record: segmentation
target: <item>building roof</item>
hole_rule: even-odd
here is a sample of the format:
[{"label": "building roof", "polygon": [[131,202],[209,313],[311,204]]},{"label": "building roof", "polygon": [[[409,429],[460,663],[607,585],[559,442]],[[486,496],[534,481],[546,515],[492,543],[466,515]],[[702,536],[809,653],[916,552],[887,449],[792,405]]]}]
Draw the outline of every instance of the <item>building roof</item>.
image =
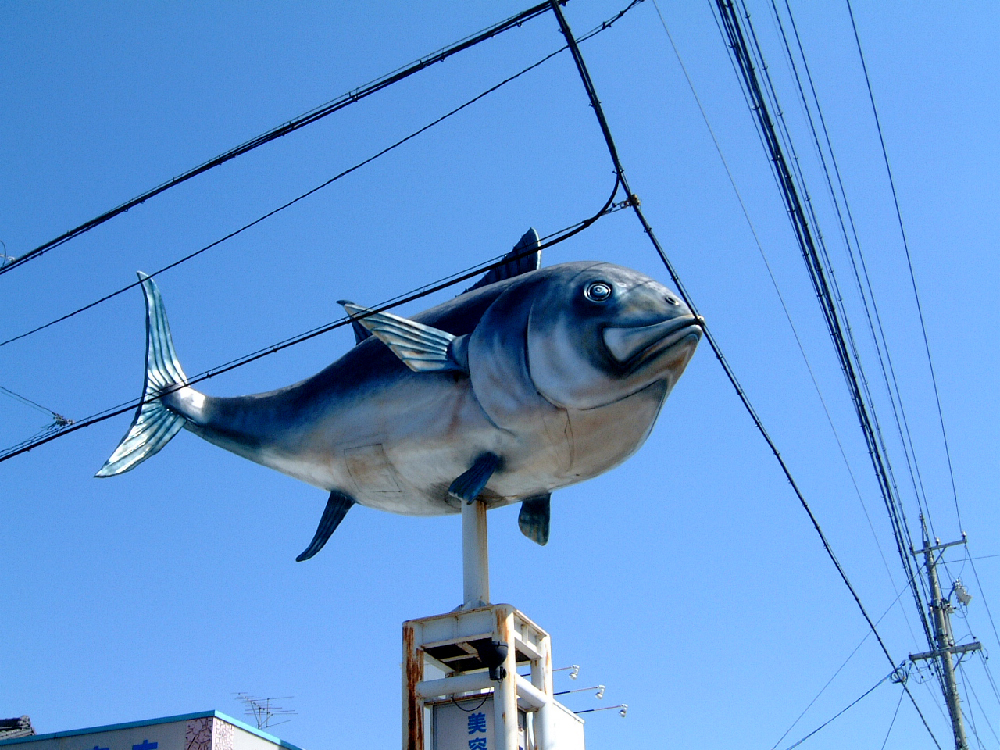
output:
[{"label": "building roof", "polygon": [[[5,746],[64,737],[89,734],[185,721],[207,717],[214,717],[288,750],[301,750],[301,748],[286,742],[255,727],[250,726],[218,711],[213,710],[159,718],[43,734],[35,734],[27,716],[9,720],[0,720],[0,746]],[[5,722],[17,722],[24,721],[29,731],[25,734],[10,735],[4,734],[2,728]]]}]

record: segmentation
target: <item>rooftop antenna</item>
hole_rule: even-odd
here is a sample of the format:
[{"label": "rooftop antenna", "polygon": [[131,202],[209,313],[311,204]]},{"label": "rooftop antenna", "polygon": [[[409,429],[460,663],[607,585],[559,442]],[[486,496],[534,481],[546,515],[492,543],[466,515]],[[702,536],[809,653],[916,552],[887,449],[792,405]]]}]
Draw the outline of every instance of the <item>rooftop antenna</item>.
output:
[{"label": "rooftop antenna", "polygon": [[2,268],[11,262],[12,262],[18,259],[14,256],[8,255],[6,252],[6,246],[2,239],[0,242],[0,246],[2,246],[2,251],[0,251],[0,268]]},{"label": "rooftop antenna", "polygon": [[281,724],[286,723],[292,719],[285,719],[281,721],[274,721],[275,717],[297,715],[296,711],[275,705],[272,701],[291,699],[295,696],[286,696],[278,698],[269,697],[259,698],[244,692],[235,693],[236,699],[244,704],[245,708],[244,715],[254,717],[257,729],[264,729]]},{"label": "rooftop antenna", "polygon": [[12,391],[6,387],[0,386],[0,394],[5,395],[26,406],[52,417],[52,422],[42,430],[64,427],[72,423],[73,421],[30,399]]}]

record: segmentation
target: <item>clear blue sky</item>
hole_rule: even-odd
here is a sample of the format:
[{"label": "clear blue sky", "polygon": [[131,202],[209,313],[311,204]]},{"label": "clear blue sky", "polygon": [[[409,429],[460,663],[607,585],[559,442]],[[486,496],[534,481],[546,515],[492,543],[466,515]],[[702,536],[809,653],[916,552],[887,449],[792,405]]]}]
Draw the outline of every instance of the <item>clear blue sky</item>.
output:
[{"label": "clear blue sky", "polygon": [[[458,517],[413,519],[357,508],[318,557],[297,565],[325,504],[323,493],[181,433],[161,454],[122,478],[93,479],[129,424],[123,415],[1,464],[0,716],[29,714],[40,733],[210,709],[239,714],[234,691],[285,697],[298,715],[275,733],[309,750],[399,746],[401,621],[455,608],[461,595]],[[643,449],[621,468],[554,496],[551,543],[540,549],[518,533],[515,506],[490,514],[493,599],[513,603],[553,634],[556,665],[583,664],[579,683],[560,677],[556,689],[604,682],[606,704],[629,703],[627,720],[611,712],[587,715],[589,748],[771,748],[866,636],[867,628],[796,499],[708,349],[702,344]],[[513,3],[7,3],[0,4],[0,239],[15,256],[258,133],[521,9]],[[855,488],[738,202],[651,2],[583,47],[631,181],[655,229],[796,477],[870,614],[897,662],[926,647],[903,578],[861,436],[781,202],[708,3],[662,3],[664,15],[721,145],[814,370],[859,489]],[[605,201],[614,174],[570,57],[564,54],[384,158],[160,278],[179,356],[191,374],[340,317],[339,298],[372,304],[506,251],[530,225],[544,235],[589,216]],[[960,551],[949,554],[948,577],[961,575],[976,598],[954,627],[1000,653],[983,598],[1000,619],[997,494],[998,184],[997,9],[991,5],[857,3],[855,10],[926,317],[962,516],[983,589]],[[554,19],[543,17],[167,193],[0,279],[0,338],[15,335],[78,307],[217,239],[368,156],[561,45]],[[947,542],[960,534],[929,374],[892,199],[845,3],[794,3],[793,9],[842,172],[893,358],[935,531]],[[75,420],[140,395],[144,354],[142,298],[135,289],[65,323],[0,349],[0,384]],[[767,2],[749,4],[860,344],[908,515],[916,530],[917,504],[845,253]],[[310,376],[348,349],[352,334],[342,329],[202,384],[214,396],[260,392]],[[622,211],[547,253],[544,262],[607,259],[668,280],[633,216]],[[890,670],[870,636],[781,744],[785,748],[849,704]],[[899,699],[899,687],[885,684],[803,747],[880,747]],[[999,701],[978,658],[965,663],[963,695],[984,749],[1000,746]],[[0,396],[0,439],[13,445],[46,425],[45,416]],[[903,703],[886,748],[934,747],[909,701]],[[943,748],[952,745],[937,690],[914,673],[911,688]],[[620,9],[609,0],[571,0],[565,13],[580,34]],[[570,696],[576,710],[602,705],[588,696]]]}]

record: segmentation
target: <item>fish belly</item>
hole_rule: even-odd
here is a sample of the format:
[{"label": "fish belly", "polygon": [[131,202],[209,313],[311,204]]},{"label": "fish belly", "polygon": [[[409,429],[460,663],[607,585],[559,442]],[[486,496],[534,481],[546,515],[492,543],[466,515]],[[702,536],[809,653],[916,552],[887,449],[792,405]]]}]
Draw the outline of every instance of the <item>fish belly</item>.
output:
[{"label": "fish belly", "polygon": [[457,381],[450,375],[423,374],[407,377],[386,388],[359,394],[347,401],[321,404],[282,420],[278,409],[267,417],[281,428],[255,427],[266,439],[253,441],[196,425],[188,427],[209,441],[256,462],[323,489],[347,493],[362,505],[403,515],[441,515],[461,512],[460,502],[447,493],[452,482],[472,466],[480,455],[489,452],[502,457],[502,463],[481,494],[489,507],[502,506],[573,483],[573,426],[566,411],[545,402],[524,404],[499,427],[482,408],[467,379]]},{"label": "fish belly", "polygon": [[650,433],[667,395],[667,382],[658,381],[625,398],[607,405],[585,410],[568,410],[568,416],[572,431],[573,447],[572,467],[566,476],[566,485],[589,479],[607,471],[623,462],[640,448]]},{"label": "fish belly", "polygon": [[502,457],[502,465],[488,483],[482,495],[489,508],[498,507],[547,492],[563,483],[563,478],[571,466],[570,425],[565,410],[550,408],[538,411],[518,424],[501,428],[490,421],[469,388],[452,388],[446,395],[440,394],[422,405],[416,394],[411,394],[411,406],[380,430],[378,438],[372,433],[364,439],[342,447],[341,463],[350,483],[349,491],[362,505],[408,515],[438,515],[461,512],[460,502],[448,494],[448,487],[484,453],[490,452]]},{"label": "fish belly", "polygon": [[329,468],[338,476],[339,489],[348,492],[360,503],[369,507],[405,515],[438,515],[460,512],[459,502],[448,495],[448,488],[453,480],[467,470],[481,453],[502,451],[506,436],[484,414],[466,382],[455,382],[449,377],[435,377],[433,382],[424,374],[387,396],[366,404],[347,420],[338,420],[338,431],[342,436],[335,448],[336,457]]}]

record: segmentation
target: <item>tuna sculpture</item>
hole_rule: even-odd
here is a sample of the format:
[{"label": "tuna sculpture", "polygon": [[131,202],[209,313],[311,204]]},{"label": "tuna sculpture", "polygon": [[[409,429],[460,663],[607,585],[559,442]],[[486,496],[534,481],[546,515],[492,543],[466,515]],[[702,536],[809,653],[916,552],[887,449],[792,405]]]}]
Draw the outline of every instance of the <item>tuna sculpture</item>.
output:
[{"label": "tuna sculpture", "polygon": [[162,300],[154,280],[139,273],[146,302],[147,344],[145,394],[128,433],[96,476],[107,477],[128,471],[160,450],[182,427],[229,451],[328,491],[329,499],[314,538],[297,560],[309,559],[320,550],[354,503],[410,516],[460,513],[462,502],[484,501],[489,509],[520,501],[519,527],[526,536],[543,546],[548,541],[551,491],[594,477],[623,462],[645,441],[664,402],[701,339],[703,324],[675,294],[644,274],[605,262],[572,262],[541,269],[537,234],[530,229],[506,258],[466,292],[411,319],[371,311],[347,301],[341,302],[353,320],[357,345],[337,361],[304,381],[269,393],[233,398],[208,397],[189,386],[174,351]]}]

